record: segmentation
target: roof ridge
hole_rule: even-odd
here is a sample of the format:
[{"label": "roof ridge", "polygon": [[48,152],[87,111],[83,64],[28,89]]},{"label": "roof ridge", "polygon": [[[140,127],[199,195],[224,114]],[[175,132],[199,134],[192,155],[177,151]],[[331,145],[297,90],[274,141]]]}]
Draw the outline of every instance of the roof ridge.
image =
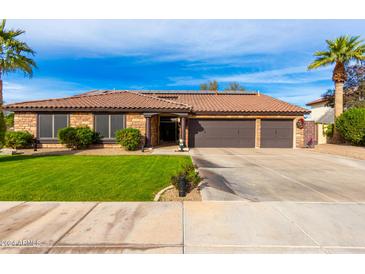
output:
[{"label": "roof ridge", "polygon": [[144,94],[141,93],[137,91],[135,92],[129,90],[125,90],[125,92],[137,95],[144,97],[152,98],[156,100],[158,100],[164,102],[171,103],[176,105],[180,105],[190,108],[188,109],[192,109],[192,106],[189,105],[184,103],[172,101],[173,100],[169,100],[161,98],[148,95]]}]

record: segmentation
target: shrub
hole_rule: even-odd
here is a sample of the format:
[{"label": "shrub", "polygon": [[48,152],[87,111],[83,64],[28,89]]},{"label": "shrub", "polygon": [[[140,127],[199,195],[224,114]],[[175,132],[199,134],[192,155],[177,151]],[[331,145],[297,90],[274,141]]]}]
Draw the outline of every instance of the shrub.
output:
[{"label": "shrub", "polygon": [[4,115],[1,108],[0,109],[0,148],[4,145],[5,141],[5,139],[6,125],[4,117]]},{"label": "shrub", "polygon": [[5,120],[6,128],[8,129],[13,127],[14,125],[14,113],[9,113],[9,114],[5,116]]},{"label": "shrub", "polygon": [[194,165],[191,163],[184,165],[182,169],[178,174],[171,177],[171,182],[173,186],[177,189],[179,188],[179,181],[182,176],[186,181],[187,185],[187,191],[190,192],[193,188],[197,187],[200,182],[202,179],[199,175],[199,174],[196,170]]},{"label": "shrub", "polygon": [[81,149],[86,148],[91,144],[96,141],[100,141],[100,136],[99,134],[94,132],[88,127],[65,127],[67,128],[60,129],[58,132],[58,138],[60,142],[61,143],[66,145],[67,147],[75,149]]},{"label": "shrub", "polygon": [[71,127],[67,127],[58,130],[58,138],[60,143],[66,145],[66,147],[72,148],[76,148],[78,143],[76,135],[76,128]]},{"label": "shrub", "polygon": [[116,133],[116,139],[117,143],[121,144],[125,149],[130,150],[136,150],[139,148],[141,141],[141,134],[139,130],[134,128],[124,128],[126,129],[118,130]]},{"label": "shrub", "polygon": [[33,141],[33,135],[27,131],[7,131],[5,135],[5,146],[8,147],[15,149],[24,148],[30,147]]},{"label": "shrub", "polygon": [[333,124],[329,124],[323,127],[323,131],[324,135],[328,137],[332,137],[333,135],[334,126]]},{"label": "shrub", "polygon": [[344,139],[352,144],[357,145],[365,145],[365,108],[352,108],[341,114],[336,120],[335,126],[338,131]]},{"label": "shrub", "polygon": [[94,132],[88,127],[77,127],[76,130],[77,148],[82,148],[80,149],[86,148],[91,144],[93,143],[94,136]]}]

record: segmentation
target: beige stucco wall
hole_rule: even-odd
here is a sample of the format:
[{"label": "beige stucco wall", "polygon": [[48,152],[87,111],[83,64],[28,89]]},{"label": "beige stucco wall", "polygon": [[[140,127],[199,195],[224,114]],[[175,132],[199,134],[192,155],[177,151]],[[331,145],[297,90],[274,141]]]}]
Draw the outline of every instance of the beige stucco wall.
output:
[{"label": "beige stucco wall", "polygon": [[317,124],[316,125],[317,138],[318,144],[326,144],[327,142],[327,137],[324,133],[324,131],[328,125],[323,124],[319,123]]}]

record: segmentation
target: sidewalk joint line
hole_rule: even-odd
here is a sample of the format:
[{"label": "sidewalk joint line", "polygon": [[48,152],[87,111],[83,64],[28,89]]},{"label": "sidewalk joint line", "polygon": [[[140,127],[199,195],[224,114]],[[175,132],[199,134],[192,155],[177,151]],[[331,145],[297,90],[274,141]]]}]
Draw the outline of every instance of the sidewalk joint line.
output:
[{"label": "sidewalk joint line", "polygon": [[63,234],[61,235],[59,239],[55,241],[52,245],[45,253],[46,254],[48,254],[63,238],[73,229],[93,211],[100,203],[101,202],[96,202],[95,205],[94,205],[79,219]]}]

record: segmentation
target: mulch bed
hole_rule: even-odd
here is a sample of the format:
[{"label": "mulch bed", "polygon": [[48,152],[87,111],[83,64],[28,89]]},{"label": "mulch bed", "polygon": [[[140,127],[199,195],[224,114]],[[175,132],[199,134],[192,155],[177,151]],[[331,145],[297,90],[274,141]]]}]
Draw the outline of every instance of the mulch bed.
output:
[{"label": "mulch bed", "polygon": [[195,188],[188,193],[187,193],[186,197],[179,197],[179,194],[177,189],[175,187],[164,192],[161,196],[159,200],[160,201],[202,201],[200,192],[198,188]]}]

